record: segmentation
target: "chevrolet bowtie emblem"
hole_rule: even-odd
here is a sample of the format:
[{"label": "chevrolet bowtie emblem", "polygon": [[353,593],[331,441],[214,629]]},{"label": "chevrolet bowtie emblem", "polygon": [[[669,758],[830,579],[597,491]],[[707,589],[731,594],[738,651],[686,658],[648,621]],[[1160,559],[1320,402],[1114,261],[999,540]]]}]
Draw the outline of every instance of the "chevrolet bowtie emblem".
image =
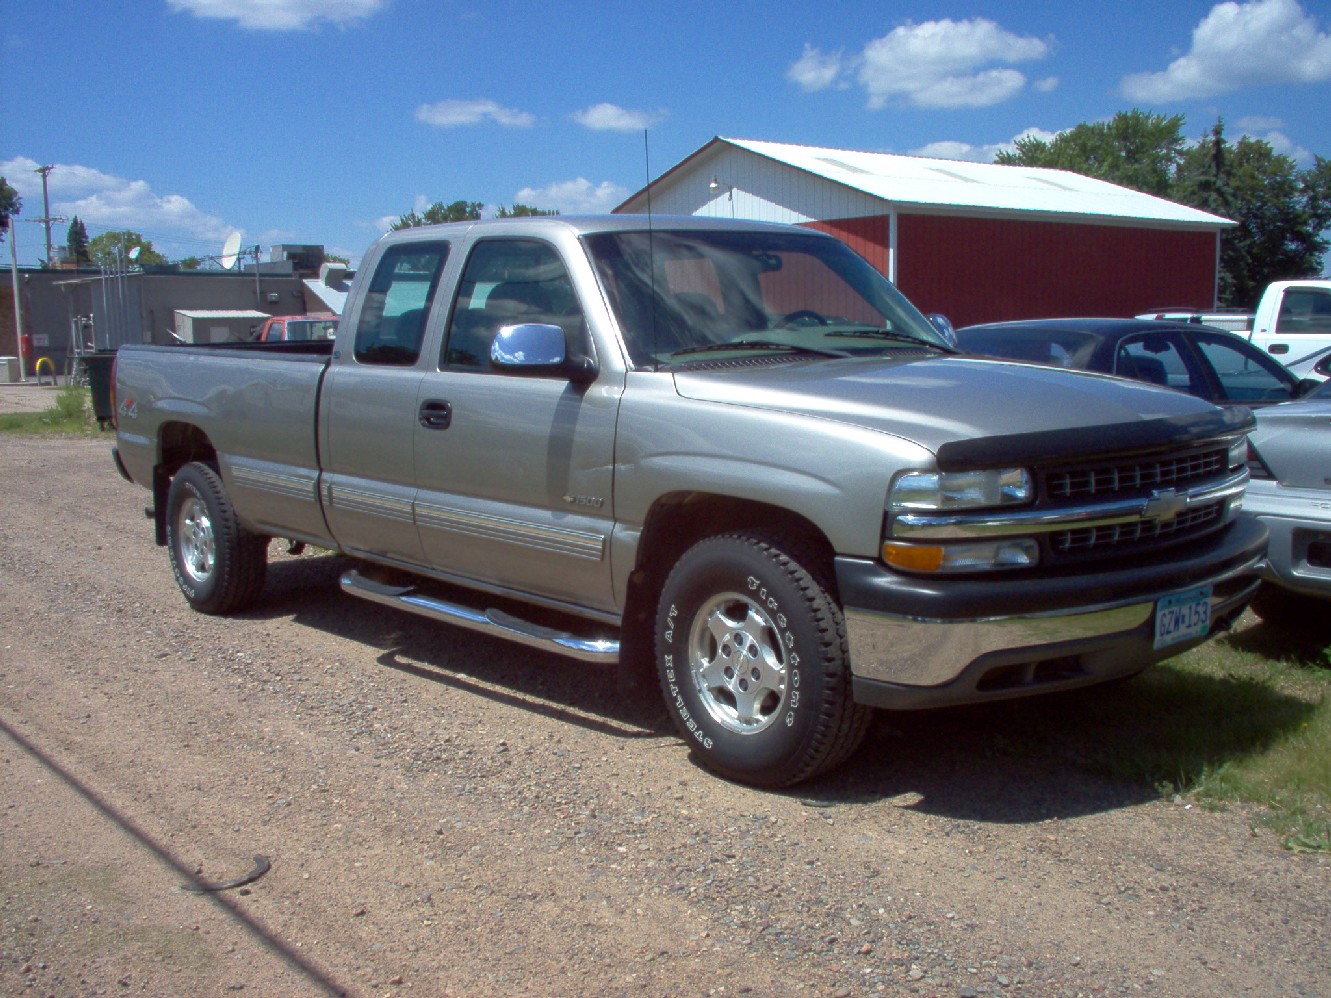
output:
[{"label": "chevrolet bowtie emblem", "polygon": [[1173,488],[1152,491],[1151,497],[1143,505],[1141,513],[1142,518],[1168,522],[1186,510],[1189,501],[1187,496],[1178,494]]}]

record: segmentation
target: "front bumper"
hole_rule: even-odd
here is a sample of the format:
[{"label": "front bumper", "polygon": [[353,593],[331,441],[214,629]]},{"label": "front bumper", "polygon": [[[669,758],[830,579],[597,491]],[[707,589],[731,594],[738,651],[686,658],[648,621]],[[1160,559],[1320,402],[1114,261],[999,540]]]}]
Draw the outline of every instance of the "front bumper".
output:
[{"label": "front bumper", "polygon": [[837,558],[836,571],[848,632],[855,700],[866,705],[894,708],[922,708],[1009,698],[1084,686],[1132,674],[1205,641],[1205,636],[1157,650],[1153,646],[1155,605],[1162,597],[1210,584],[1212,633],[1228,627],[1247,605],[1259,581],[1258,567],[1267,546],[1266,526],[1244,516],[1199,551],[1099,572],[1034,579],[996,576],[983,580],[907,577],[868,559]]},{"label": "front bumper", "polygon": [[1283,588],[1307,595],[1331,598],[1331,494],[1328,490],[1286,487],[1273,482],[1255,481],[1250,484],[1243,515],[1254,517],[1268,528],[1270,539],[1267,555],[1260,568],[1262,578]]}]

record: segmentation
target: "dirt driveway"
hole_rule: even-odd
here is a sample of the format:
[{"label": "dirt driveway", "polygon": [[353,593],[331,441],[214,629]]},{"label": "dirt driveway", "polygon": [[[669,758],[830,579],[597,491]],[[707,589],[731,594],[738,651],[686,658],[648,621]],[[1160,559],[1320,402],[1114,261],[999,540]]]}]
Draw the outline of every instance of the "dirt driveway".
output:
[{"label": "dirt driveway", "polygon": [[[51,995],[688,995],[1331,995],[1331,861],[1284,852],[1241,813],[1215,813],[1160,799],[1148,788],[1097,781],[1059,760],[1017,759],[985,749],[989,734],[956,723],[883,717],[849,768],[790,794],[757,792],[721,781],[694,767],[652,695],[621,696],[612,674],[384,610],[337,592],[338,557],[274,554],[266,597],[258,611],[230,619],[188,612],[142,512],[148,494],[114,476],[108,439],[37,441],[0,437],[0,995]],[[271,869],[248,885],[203,895],[182,889],[192,875],[223,882],[250,873],[262,855]]]}]

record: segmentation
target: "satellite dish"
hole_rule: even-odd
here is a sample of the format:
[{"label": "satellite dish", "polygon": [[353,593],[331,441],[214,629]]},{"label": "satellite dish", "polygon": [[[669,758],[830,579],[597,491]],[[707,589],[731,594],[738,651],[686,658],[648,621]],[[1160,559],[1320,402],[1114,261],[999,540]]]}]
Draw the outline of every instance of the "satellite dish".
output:
[{"label": "satellite dish", "polygon": [[127,253],[129,261],[136,261],[140,254],[142,248],[141,245],[136,245]]},{"label": "satellite dish", "polygon": [[229,270],[235,267],[239,253],[242,235],[239,231],[232,231],[225,240],[220,259],[220,263],[223,268]]}]

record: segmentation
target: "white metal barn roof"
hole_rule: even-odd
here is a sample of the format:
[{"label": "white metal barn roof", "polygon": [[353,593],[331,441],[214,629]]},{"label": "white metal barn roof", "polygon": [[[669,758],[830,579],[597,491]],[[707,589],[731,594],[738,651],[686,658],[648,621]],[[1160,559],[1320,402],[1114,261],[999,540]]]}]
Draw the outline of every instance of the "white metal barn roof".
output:
[{"label": "white metal barn roof", "polygon": [[[652,183],[653,201],[677,202],[672,196],[694,173],[706,173],[716,164],[745,154],[816,177],[879,202],[878,214],[885,210],[934,209],[994,216],[1057,216],[1088,221],[1216,230],[1232,226],[1234,222],[1199,210],[1093,178],[1062,170],[967,162],[717,137]],[[616,211],[644,211],[646,207],[645,188],[625,201]],[[817,217],[806,208],[795,207],[788,195],[780,199],[793,214]],[[678,211],[683,205],[656,203],[652,210]],[[686,209],[690,213],[717,213],[704,209]],[[822,200],[808,191],[809,201]]]}]

